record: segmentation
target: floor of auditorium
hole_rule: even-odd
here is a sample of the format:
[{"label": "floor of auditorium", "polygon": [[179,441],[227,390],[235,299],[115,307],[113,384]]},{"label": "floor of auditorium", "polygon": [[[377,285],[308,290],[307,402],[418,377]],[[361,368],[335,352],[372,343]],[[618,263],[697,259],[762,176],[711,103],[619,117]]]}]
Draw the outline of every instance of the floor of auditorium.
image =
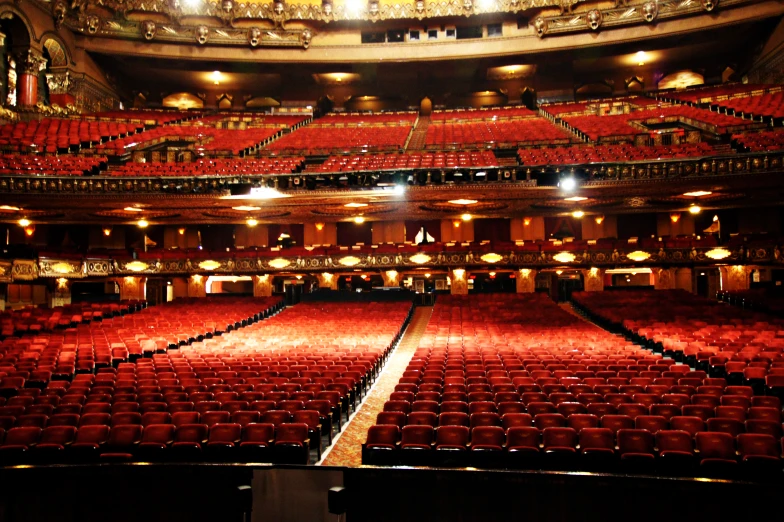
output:
[{"label": "floor of auditorium", "polygon": [[375,424],[377,414],[383,410],[384,404],[394,390],[412,358],[425,331],[432,312],[432,307],[417,307],[409,324],[399,344],[389,357],[382,371],[359,408],[352,416],[349,423],[345,426],[332,446],[324,455],[319,464],[329,466],[357,467],[362,464],[361,455],[361,444],[365,441],[369,427]]}]

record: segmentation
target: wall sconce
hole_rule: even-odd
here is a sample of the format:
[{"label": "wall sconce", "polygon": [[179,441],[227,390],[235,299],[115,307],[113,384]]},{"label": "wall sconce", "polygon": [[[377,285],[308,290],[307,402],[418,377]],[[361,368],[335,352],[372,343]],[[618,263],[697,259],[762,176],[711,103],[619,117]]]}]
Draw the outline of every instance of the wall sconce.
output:
[{"label": "wall sconce", "polygon": [[524,226],[528,226],[531,224],[532,218],[528,217],[524,217],[523,220],[523,224]]},{"label": "wall sconce", "polygon": [[594,218],[596,223],[596,224],[601,225],[603,222],[605,218],[605,216],[603,215],[599,215]]},{"label": "wall sconce", "polygon": [[321,231],[324,229],[325,224],[320,222],[318,223],[316,223],[315,226],[316,230]]},{"label": "wall sconce", "polygon": [[670,218],[672,223],[677,223],[679,220],[681,216],[679,212],[674,212],[670,214]]},{"label": "wall sconce", "polygon": [[456,281],[460,281],[464,280],[465,274],[465,270],[463,269],[454,269],[453,272]]},{"label": "wall sconce", "polygon": [[25,235],[29,237],[32,237],[35,231],[35,225],[31,225],[33,224],[26,226],[24,229]]},{"label": "wall sconce", "polygon": [[105,237],[110,237],[112,232],[112,227],[110,226],[106,226],[108,227],[103,227],[103,229],[102,230]]},{"label": "wall sconce", "polygon": [[22,227],[28,227],[31,223],[31,221],[30,220],[26,218],[23,218],[18,220],[18,225]]},{"label": "wall sconce", "polygon": [[186,231],[186,228],[184,227],[180,227],[178,230],[178,234],[180,235],[184,235]]},{"label": "wall sconce", "polygon": [[461,223],[461,221],[459,220],[453,220],[453,224],[454,228],[459,228]]}]

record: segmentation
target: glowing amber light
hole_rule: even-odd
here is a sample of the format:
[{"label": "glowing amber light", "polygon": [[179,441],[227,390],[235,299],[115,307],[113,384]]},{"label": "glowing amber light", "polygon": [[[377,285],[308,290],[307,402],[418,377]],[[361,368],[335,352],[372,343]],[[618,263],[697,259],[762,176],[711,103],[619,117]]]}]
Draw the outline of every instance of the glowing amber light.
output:
[{"label": "glowing amber light", "polygon": [[711,259],[718,260],[724,259],[730,256],[732,254],[729,250],[722,248],[715,248],[706,252],[705,251],[705,256]]},{"label": "glowing amber light", "polygon": [[574,254],[567,252],[562,252],[553,256],[553,259],[559,262],[566,263],[574,262],[575,258]]},{"label": "glowing amber light", "polygon": [[642,251],[634,251],[627,254],[627,258],[637,262],[641,262],[649,259],[651,255],[649,253]]},{"label": "glowing amber light", "polygon": [[480,257],[481,260],[490,263],[496,263],[502,260],[503,256],[500,255],[495,253],[489,253]]}]

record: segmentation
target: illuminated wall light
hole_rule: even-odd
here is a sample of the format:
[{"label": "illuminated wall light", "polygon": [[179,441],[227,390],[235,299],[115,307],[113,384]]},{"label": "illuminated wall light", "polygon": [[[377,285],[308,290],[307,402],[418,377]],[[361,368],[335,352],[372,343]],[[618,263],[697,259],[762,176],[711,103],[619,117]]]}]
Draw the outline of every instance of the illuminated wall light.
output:
[{"label": "illuminated wall light", "polygon": [[460,281],[464,280],[465,274],[465,270],[463,269],[454,269],[453,271],[454,277],[455,275],[455,280]]},{"label": "illuminated wall light", "polygon": [[635,59],[639,67],[640,66],[644,66],[648,57],[646,52],[644,51],[638,51],[635,55]]},{"label": "illuminated wall light", "polygon": [[33,225],[29,225],[24,228],[24,229],[25,234],[29,237],[32,237],[35,231],[35,226]]},{"label": "illuminated wall light", "polygon": [[295,276],[297,280],[300,280],[304,277],[301,275],[297,275]]},{"label": "illuminated wall light", "polygon": [[57,281],[58,285],[57,286],[58,289],[64,290],[68,288],[68,279],[64,278],[58,278]]},{"label": "illuminated wall light", "polygon": [[529,217],[525,217],[524,219],[523,217],[523,224],[524,226],[528,226],[531,224],[532,220],[533,219]]},{"label": "illuminated wall light", "polygon": [[637,262],[641,262],[647,260],[652,256],[648,253],[643,251],[634,251],[627,254],[627,258]]},{"label": "illuminated wall light", "polygon": [[599,215],[594,218],[596,224],[601,225],[603,222],[605,218],[605,216],[603,215]]},{"label": "illuminated wall light", "polygon": [[429,273],[425,273],[424,276],[429,279],[431,276],[431,274]]},{"label": "illuminated wall light", "polygon": [[109,237],[111,236],[112,232],[112,227],[105,227],[102,229],[104,236]]},{"label": "illuminated wall light", "polygon": [[496,263],[502,260],[503,258],[504,257],[500,255],[495,253],[487,253],[489,254],[482,255],[480,258],[482,261],[490,263]]},{"label": "illuminated wall light", "polygon": [[560,276],[563,272],[563,270],[556,270],[556,274]]},{"label": "illuminated wall light", "polygon": [[180,235],[184,235],[186,231],[186,228],[184,227],[180,227],[178,230],[178,234]]},{"label": "illuminated wall light", "polygon": [[527,278],[531,273],[531,270],[529,269],[520,269],[520,273],[522,276]]},{"label": "illuminated wall light", "polygon": [[488,273],[491,278],[496,276],[496,272],[492,271]]},{"label": "illuminated wall light", "polygon": [[730,256],[732,254],[729,250],[722,248],[715,248],[705,252],[705,256],[711,259],[715,260],[719,260],[724,259]]},{"label": "illuminated wall light", "polygon": [[201,283],[202,281],[202,276],[198,274],[194,275],[191,278],[194,283]]},{"label": "illuminated wall light", "polygon": [[698,205],[694,204],[689,207],[689,212],[692,214],[698,214],[700,213],[702,209]]},{"label": "illuminated wall light", "polygon": [[470,222],[473,216],[470,214],[466,213],[461,216],[462,221],[468,222],[469,220]]},{"label": "illuminated wall light", "polygon": [[145,219],[141,219],[137,222],[137,226],[140,228],[147,228],[149,224]]},{"label": "illuminated wall light", "polygon": [[250,218],[246,220],[246,223],[248,227],[255,227],[258,223],[258,221],[257,220],[253,218]]},{"label": "illuminated wall light", "polygon": [[580,210],[578,210],[573,212],[572,211],[572,216],[575,218],[579,219],[583,217],[584,216],[584,212]]},{"label": "illuminated wall light", "polygon": [[569,263],[575,261],[575,255],[569,252],[561,252],[554,255],[553,259],[561,263]]},{"label": "illuminated wall light", "polygon": [[315,226],[316,230],[321,231],[324,229],[325,225],[324,223],[319,223],[321,222],[315,224]]},{"label": "illuminated wall light", "polygon": [[353,219],[356,224],[361,224],[365,222],[365,218],[362,216],[357,216]]},{"label": "illuminated wall light", "polygon": [[331,282],[333,278],[333,274],[327,272],[325,272],[321,274],[323,279],[326,283],[330,283]]},{"label": "illuminated wall light", "polygon": [[674,212],[670,214],[670,218],[672,223],[677,223],[679,220],[681,216],[680,213],[676,212]]},{"label": "illuminated wall light", "polygon": [[459,220],[453,220],[453,224],[454,228],[459,228],[461,224],[461,221]]},{"label": "illuminated wall light", "polygon": [[591,267],[590,269],[590,273],[594,275],[598,273],[599,271],[600,270],[596,267]]},{"label": "illuminated wall light", "polygon": [[18,225],[22,227],[28,227],[31,223],[31,221],[30,220],[26,218],[21,218],[23,219],[18,220]]}]

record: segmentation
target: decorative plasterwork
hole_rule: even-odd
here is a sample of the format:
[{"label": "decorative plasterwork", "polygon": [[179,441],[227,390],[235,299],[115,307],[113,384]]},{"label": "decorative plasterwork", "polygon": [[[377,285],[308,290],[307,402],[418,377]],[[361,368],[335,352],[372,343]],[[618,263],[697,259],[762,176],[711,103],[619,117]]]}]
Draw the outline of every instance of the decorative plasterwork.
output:
[{"label": "decorative plasterwork", "polygon": [[0,282],[29,281],[44,277],[73,279],[91,276],[182,275],[213,273],[236,274],[251,274],[285,272],[319,272],[358,268],[387,271],[418,267],[438,267],[457,269],[486,266],[490,263],[520,270],[521,274],[531,273],[532,269],[553,268],[566,264],[578,268],[670,265],[675,266],[712,265],[717,262],[709,256],[716,250],[726,250],[727,256],[721,258],[720,262],[738,265],[783,265],[784,259],[779,244],[770,244],[748,249],[741,246],[735,249],[700,248],[670,249],[661,248],[657,251],[645,252],[650,257],[639,262],[635,245],[629,245],[629,253],[621,249],[548,252],[515,251],[496,253],[485,253],[466,250],[457,252],[371,253],[354,252],[350,255],[333,257],[329,255],[297,256],[287,257],[284,250],[279,257],[235,257],[233,253],[226,253],[226,257],[212,260],[161,259],[134,260],[89,258],[82,260],[61,260],[51,259],[0,261]]},{"label": "decorative plasterwork", "polygon": [[[96,36],[204,44],[289,47],[308,48],[313,38],[312,29],[286,29],[286,23],[308,21],[322,23],[358,21],[376,22],[390,20],[423,19],[480,15],[488,13],[513,13],[558,8],[560,15],[533,17],[533,32],[541,37],[565,33],[600,31],[609,27],[650,24],[662,19],[712,12],[719,7],[719,0],[647,0],[629,5],[623,0],[617,0],[614,8],[602,9],[593,7],[598,3],[579,0],[445,0],[438,1],[417,0],[395,3],[370,0],[354,6],[326,1],[320,4],[291,3],[279,1],[269,3],[237,2],[232,0],[206,1],[192,7],[181,0],[105,0],[94,8],[83,0],[67,3],[62,0],[53,3],[35,0],[41,6],[50,10],[57,26],[63,24],[74,31]],[[721,7],[749,4],[755,0],[721,0]],[[586,3],[585,11],[572,13],[575,7]],[[245,27],[255,22],[259,25]]]}]

